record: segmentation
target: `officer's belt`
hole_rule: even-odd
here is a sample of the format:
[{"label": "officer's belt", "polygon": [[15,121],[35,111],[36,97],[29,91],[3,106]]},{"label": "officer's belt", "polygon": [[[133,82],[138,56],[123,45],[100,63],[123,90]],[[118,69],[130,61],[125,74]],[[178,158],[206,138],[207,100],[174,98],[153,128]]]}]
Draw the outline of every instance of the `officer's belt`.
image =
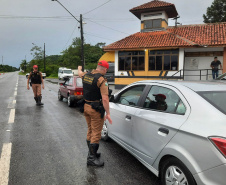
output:
[{"label": "officer's belt", "polygon": [[91,105],[93,104],[91,103],[99,103],[101,101],[97,101],[89,102],[85,101],[86,104]]}]

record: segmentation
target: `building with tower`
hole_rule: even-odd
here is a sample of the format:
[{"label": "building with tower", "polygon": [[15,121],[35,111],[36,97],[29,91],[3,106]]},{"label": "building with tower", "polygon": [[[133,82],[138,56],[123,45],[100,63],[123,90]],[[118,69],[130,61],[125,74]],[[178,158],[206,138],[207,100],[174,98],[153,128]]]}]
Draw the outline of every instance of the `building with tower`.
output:
[{"label": "building with tower", "polygon": [[205,80],[212,79],[212,75],[210,67],[211,62],[216,55],[221,62],[223,67],[222,73],[226,73],[226,22],[206,24],[186,25],[182,25],[168,26],[168,20],[172,18],[177,19],[178,17],[178,13],[174,4],[158,0],[155,0],[133,8],[130,10],[141,22],[140,32],[131,35],[104,47],[105,53],[100,60],[105,60],[115,63],[115,85],[119,88],[136,81],[155,79],[174,79],[197,80]]}]

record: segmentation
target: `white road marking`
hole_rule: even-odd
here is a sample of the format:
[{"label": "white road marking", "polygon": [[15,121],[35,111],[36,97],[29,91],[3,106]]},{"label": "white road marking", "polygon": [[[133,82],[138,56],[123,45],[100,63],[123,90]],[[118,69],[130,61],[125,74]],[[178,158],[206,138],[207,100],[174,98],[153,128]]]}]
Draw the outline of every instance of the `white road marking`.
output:
[{"label": "white road marking", "polygon": [[16,104],[16,100],[14,98],[16,97],[10,97],[8,107],[6,108],[13,109],[14,109]]},{"label": "white road marking", "polygon": [[15,115],[15,109],[11,109],[9,118],[8,123],[11,124],[9,123],[14,123]]},{"label": "white road marking", "polygon": [[3,185],[8,185],[9,178],[10,162],[11,155],[12,143],[4,143],[3,145],[2,152],[0,160],[0,184]]},{"label": "white road marking", "polygon": [[17,96],[17,91],[15,91],[14,94],[14,96]]},{"label": "white road marking", "polygon": [[16,86],[15,91],[17,91],[17,87]]}]

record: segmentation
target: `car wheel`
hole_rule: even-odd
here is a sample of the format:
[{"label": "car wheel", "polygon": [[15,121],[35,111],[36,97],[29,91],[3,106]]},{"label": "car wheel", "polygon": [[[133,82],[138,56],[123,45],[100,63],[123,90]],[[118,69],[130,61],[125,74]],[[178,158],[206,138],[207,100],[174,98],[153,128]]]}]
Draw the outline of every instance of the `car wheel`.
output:
[{"label": "car wheel", "polygon": [[74,104],[74,103],[71,99],[70,94],[67,99],[68,105],[68,107],[72,107]]},{"label": "car wheel", "polygon": [[101,133],[101,139],[106,141],[107,140],[109,139],[108,135],[108,131],[106,121],[104,121],[103,127]]},{"label": "car wheel", "polygon": [[63,96],[61,94],[59,89],[58,94],[58,100],[61,101],[63,100]]},{"label": "car wheel", "polygon": [[196,183],[192,175],[186,166],[179,160],[175,158],[169,158],[169,159],[165,161],[161,168],[161,172],[160,170],[161,175],[160,176],[162,185],[169,185],[173,184],[182,185],[196,185]]}]

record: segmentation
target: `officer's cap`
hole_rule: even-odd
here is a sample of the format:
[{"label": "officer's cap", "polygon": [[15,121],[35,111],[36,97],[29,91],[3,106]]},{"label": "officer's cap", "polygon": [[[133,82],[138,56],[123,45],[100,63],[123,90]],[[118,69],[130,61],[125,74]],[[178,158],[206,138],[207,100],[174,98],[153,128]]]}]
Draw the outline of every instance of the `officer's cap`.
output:
[{"label": "officer's cap", "polygon": [[109,65],[108,62],[103,60],[103,61],[98,62],[98,65],[102,66],[108,69],[109,69]]}]

